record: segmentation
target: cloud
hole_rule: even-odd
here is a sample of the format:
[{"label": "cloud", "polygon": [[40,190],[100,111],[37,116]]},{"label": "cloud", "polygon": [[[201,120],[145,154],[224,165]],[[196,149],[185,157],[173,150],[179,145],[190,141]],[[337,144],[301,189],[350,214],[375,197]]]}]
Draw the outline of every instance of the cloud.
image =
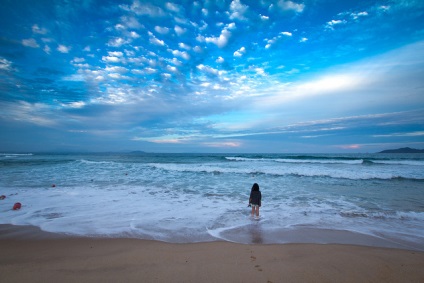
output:
[{"label": "cloud", "polygon": [[241,47],[239,50],[235,51],[233,55],[235,56],[233,57],[242,57],[244,53],[245,55],[246,51],[245,47]]},{"label": "cloud", "polygon": [[149,37],[149,42],[152,44],[159,46],[165,46],[165,44],[163,40],[160,40],[153,35],[153,33],[149,32],[148,32],[150,39]]},{"label": "cloud", "polygon": [[110,39],[107,44],[108,46],[115,47],[121,47],[123,45],[128,43],[128,41],[120,37],[117,37]]},{"label": "cloud", "polygon": [[183,43],[180,42],[178,45],[179,47],[186,50],[190,50],[191,48],[192,47],[187,44]]},{"label": "cloud", "polygon": [[412,132],[398,133],[393,133],[381,135],[373,135],[373,137],[407,137],[417,137],[424,136],[424,131],[416,131]]},{"label": "cloud", "polygon": [[245,16],[244,15],[246,12],[248,8],[248,6],[241,3],[240,0],[233,0],[230,5],[230,12],[231,10],[230,20],[238,19],[239,20],[246,20]]},{"label": "cloud", "polygon": [[168,34],[170,29],[166,27],[156,26],[155,27],[155,31],[163,35],[166,34]]},{"label": "cloud", "polygon": [[12,71],[12,62],[11,62],[8,60],[4,58],[0,58],[0,70],[7,71]]},{"label": "cloud", "polygon": [[183,8],[179,5],[173,3],[167,2],[166,5],[165,5],[168,10],[174,12],[179,13]]},{"label": "cloud", "polygon": [[178,26],[175,26],[174,30],[178,36],[180,36],[186,32],[186,29],[182,28],[181,27],[177,25]]},{"label": "cloud", "polygon": [[153,5],[149,3],[139,3],[141,2],[137,0],[133,2],[129,9],[126,5],[122,5],[121,7],[126,10],[130,10],[136,14],[139,15],[146,15],[154,18],[155,17],[162,17],[166,15],[166,13],[159,7]]},{"label": "cloud", "polygon": [[45,34],[49,31],[47,29],[43,28],[38,28],[40,27],[36,24],[32,26],[32,29],[33,33],[38,34]]},{"label": "cloud", "polygon": [[351,17],[354,19],[359,19],[357,18],[368,16],[368,12],[364,11],[363,12],[355,13],[351,13]]},{"label": "cloud", "polygon": [[219,56],[216,60],[217,63],[223,63],[225,61],[223,57]]},{"label": "cloud", "polygon": [[130,32],[130,37],[134,38],[135,39],[140,37],[140,36],[137,32],[133,31]]},{"label": "cloud", "polygon": [[212,43],[216,45],[220,48],[224,47],[227,45],[228,41],[232,34],[230,31],[230,29],[234,29],[235,28],[235,24],[234,23],[230,23],[222,30],[220,36],[218,37],[208,37],[204,38],[203,36],[198,37],[197,39],[201,41],[203,40],[209,43]]},{"label": "cloud", "polygon": [[268,49],[280,39],[283,37],[281,36],[292,37],[292,33],[286,31],[284,32],[280,32],[278,36],[276,36],[271,39],[267,40],[267,44],[266,44],[265,48]]},{"label": "cloud", "polygon": [[334,27],[338,25],[346,24],[348,22],[345,20],[332,20],[328,22],[327,22],[325,27],[328,29],[334,30]]},{"label": "cloud", "polygon": [[189,60],[190,59],[190,55],[185,51],[173,50],[172,53],[175,57],[176,56],[180,57],[186,60]]},{"label": "cloud", "polygon": [[24,101],[18,101],[16,102],[1,102],[2,113],[0,114],[0,118],[6,118],[9,120],[33,124],[46,127],[51,127],[56,125],[59,123],[54,119],[52,119],[53,111],[49,105],[42,103],[31,103]]},{"label": "cloud", "polygon": [[43,49],[44,52],[48,54],[50,54],[51,50],[51,48],[47,45],[45,45]]},{"label": "cloud", "polygon": [[299,13],[303,12],[305,5],[303,4],[298,4],[294,2],[290,1],[283,0],[279,0],[277,4],[278,7],[284,11],[286,11],[290,10]]},{"label": "cloud", "polygon": [[139,29],[143,27],[143,25],[139,23],[139,22],[135,17],[127,16],[122,16],[121,19],[125,27],[131,29]]},{"label": "cloud", "polygon": [[39,46],[36,41],[35,39],[31,38],[29,39],[24,39],[22,40],[22,44],[25,46],[34,48],[38,48]]},{"label": "cloud", "polygon": [[221,72],[218,70],[208,66],[202,65],[204,64],[199,64],[198,66],[197,64],[197,69],[198,69],[204,72],[215,75],[219,75]]},{"label": "cloud", "polygon": [[113,56],[103,56],[102,59],[102,61],[112,63],[116,63],[120,62],[121,59],[119,57]]},{"label": "cloud", "polygon": [[72,47],[70,47],[63,45],[59,45],[57,49],[59,52],[64,53],[69,53],[69,52],[71,48]]},{"label": "cloud", "polygon": [[202,144],[208,147],[219,148],[229,148],[227,147],[234,148],[239,147],[243,144],[240,142],[228,141],[226,142],[203,142]]}]

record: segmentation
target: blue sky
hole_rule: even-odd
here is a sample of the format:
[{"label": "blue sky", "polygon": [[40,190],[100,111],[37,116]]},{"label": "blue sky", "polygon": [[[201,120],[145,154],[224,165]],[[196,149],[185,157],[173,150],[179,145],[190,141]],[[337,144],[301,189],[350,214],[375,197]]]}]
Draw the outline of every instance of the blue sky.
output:
[{"label": "blue sky", "polygon": [[110,151],[137,150],[161,152],[373,152],[389,148],[406,147],[424,148],[424,2],[420,0],[375,1],[289,0],[144,1],[78,0],[3,1],[0,16],[0,151],[30,152],[37,151]]}]

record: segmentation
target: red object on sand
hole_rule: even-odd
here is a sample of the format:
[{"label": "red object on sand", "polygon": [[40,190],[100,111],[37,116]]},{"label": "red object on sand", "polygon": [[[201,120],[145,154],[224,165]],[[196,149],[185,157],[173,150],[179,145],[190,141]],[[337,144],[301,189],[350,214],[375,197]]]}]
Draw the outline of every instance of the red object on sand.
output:
[{"label": "red object on sand", "polygon": [[17,210],[21,208],[21,203],[18,202],[14,204],[13,209],[13,210]]},{"label": "red object on sand", "polygon": [[6,196],[5,195],[1,195],[0,198],[2,200],[6,198]]}]

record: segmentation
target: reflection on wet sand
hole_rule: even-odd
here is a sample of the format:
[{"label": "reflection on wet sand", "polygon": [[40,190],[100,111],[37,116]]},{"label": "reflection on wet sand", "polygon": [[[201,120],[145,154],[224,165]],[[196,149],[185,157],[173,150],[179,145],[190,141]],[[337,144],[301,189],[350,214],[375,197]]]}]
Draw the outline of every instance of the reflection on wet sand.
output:
[{"label": "reflection on wet sand", "polygon": [[[250,234],[251,238],[251,243],[254,244],[263,244],[263,232],[261,228],[261,226],[259,222],[257,222],[250,225],[249,224],[248,233]],[[257,221],[256,219],[255,221]]]}]

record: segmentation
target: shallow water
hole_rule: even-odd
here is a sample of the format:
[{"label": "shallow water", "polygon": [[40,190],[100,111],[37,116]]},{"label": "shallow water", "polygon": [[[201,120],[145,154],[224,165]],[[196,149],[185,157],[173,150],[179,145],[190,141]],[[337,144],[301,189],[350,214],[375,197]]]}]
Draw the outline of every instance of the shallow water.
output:
[{"label": "shallow water", "polygon": [[[329,154],[244,154],[240,155],[218,154],[109,154],[0,154],[0,195],[5,195],[6,199],[0,201],[0,224],[34,225],[45,231],[79,235],[117,237],[132,237],[173,242],[191,242],[223,240],[245,243],[258,241],[252,235],[260,235],[263,243],[302,242],[302,237],[295,237],[290,234],[303,229],[313,229],[308,231],[343,231],[409,246],[424,250],[424,154],[357,154],[353,155]],[[263,196],[260,221],[251,219],[247,203],[251,187],[254,182],[259,183]],[[22,209],[15,211],[11,210],[15,202],[22,202]],[[313,242],[313,237],[306,240]]]}]

